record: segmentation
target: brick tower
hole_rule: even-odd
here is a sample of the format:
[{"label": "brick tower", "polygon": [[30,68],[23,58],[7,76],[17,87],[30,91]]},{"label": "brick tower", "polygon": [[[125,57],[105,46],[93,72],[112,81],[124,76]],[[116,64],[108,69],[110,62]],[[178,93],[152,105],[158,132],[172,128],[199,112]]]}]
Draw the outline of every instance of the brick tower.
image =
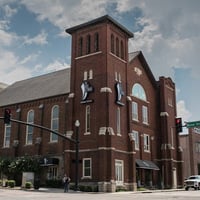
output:
[{"label": "brick tower", "polygon": [[[99,191],[115,191],[118,184],[123,181],[133,186],[133,180],[129,180],[128,175],[124,177],[121,173],[122,168],[126,168],[124,161],[128,161],[129,159],[126,153],[129,147],[128,141],[126,95],[126,75],[128,63],[128,39],[134,35],[110,17],[107,15],[91,21],[68,29],[65,31],[72,35],[71,75],[69,101],[69,106],[71,115],[68,126],[70,130],[74,130],[74,121],[80,120],[80,158],[83,162],[80,165],[80,175],[81,181],[90,184],[94,184],[98,186]],[[83,173],[81,175],[81,169],[83,169]],[[129,171],[128,166],[126,170]]]}]

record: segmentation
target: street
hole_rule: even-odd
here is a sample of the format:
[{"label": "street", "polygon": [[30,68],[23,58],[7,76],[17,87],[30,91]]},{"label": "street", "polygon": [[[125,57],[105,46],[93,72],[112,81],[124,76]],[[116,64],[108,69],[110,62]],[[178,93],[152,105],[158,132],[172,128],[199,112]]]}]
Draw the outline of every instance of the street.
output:
[{"label": "street", "polygon": [[199,199],[200,197],[200,191],[195,191],[193,190],[187,191],[181,190],[183,191],[156,191],[150,192],[152,191],[146,192],[127,192],[105,193],[85,193],[79,192],[75,193],[75,192],[64,193],[63,190],[49,189],[41,189],[38,191],[29,191],[10,189],[0,189],[0,199],[7,200],[42,200],[57,199],[62,200],[66,199],[75,200],[85,199],[90,200],[125,200],[123,199],[130,200],[128,199],[135,200],[172,200],[176,199],[183,200],[192,200]]}]

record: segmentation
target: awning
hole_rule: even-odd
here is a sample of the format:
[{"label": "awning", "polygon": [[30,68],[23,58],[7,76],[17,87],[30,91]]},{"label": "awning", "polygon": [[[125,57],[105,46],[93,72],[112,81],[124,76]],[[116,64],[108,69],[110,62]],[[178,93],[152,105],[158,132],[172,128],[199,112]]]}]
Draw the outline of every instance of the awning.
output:
[{"label": "awning", "polygon": [[160,170],[156,164],[151,161],[147,160],[144,160],[136,159],[136,168],[146,169],[155,170]]},{"label": "awning", "polygon": [[40,161],[40,166],[47,166],[58,165],[59,163],[59,159],[57,158],[45,158],[47,157],[40,159],[39,163]]}]

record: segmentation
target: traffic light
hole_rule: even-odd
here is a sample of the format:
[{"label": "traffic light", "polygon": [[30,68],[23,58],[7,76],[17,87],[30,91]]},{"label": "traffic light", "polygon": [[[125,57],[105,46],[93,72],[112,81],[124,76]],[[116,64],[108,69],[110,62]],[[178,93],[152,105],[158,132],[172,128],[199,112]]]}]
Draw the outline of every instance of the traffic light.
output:
[{"label": "traffic light", "polygon": [[182,132],[182,118],[176,118],[175,121],[176,129],[176,133],[178,133]]},{"label": "traffic light", "polygon": [[10,124],[11,110],[7,108],[6,110],[5,108],[4,115],[4,123],[6,124]]}]

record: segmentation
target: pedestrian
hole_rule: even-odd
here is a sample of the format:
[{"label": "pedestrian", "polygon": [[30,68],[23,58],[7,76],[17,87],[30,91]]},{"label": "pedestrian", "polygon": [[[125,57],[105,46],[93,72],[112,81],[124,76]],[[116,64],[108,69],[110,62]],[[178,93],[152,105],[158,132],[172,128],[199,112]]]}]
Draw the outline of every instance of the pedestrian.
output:
[{"label": "pedestrian", "polygon": [[69,177],[65,174],[63,178],[64,188],[64,192],[68,192],[69,188],[70,177]]}]

